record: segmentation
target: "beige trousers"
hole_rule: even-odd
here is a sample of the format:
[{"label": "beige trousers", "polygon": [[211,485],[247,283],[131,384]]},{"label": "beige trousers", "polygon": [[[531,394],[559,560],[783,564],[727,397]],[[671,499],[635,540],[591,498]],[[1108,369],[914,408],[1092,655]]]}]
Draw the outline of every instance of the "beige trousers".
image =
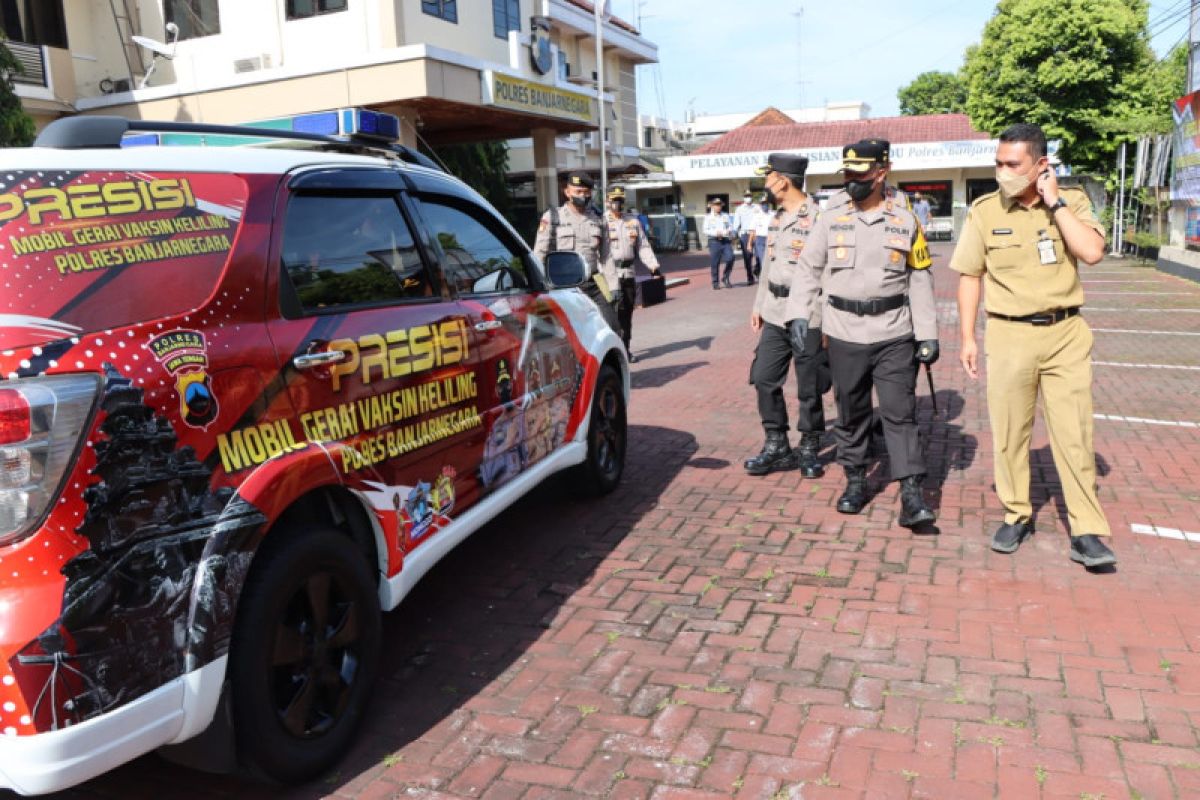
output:
[{"label": "beige trousers", "polygon": [[1080,315],[1047,327],[989,318],[985,333],[985,351],[987,358],[987,395],[995,452],[995,485],[1005,513],[1005,523],[1031,520],[1029,449],[1039,389],[1054,461],[1066,503],[1071,536],[1090,534],[1109,536],[1111,532],[1096,493],[1096,465],[1093,441],[1093,421],[1091,357],[1093,334]]}]

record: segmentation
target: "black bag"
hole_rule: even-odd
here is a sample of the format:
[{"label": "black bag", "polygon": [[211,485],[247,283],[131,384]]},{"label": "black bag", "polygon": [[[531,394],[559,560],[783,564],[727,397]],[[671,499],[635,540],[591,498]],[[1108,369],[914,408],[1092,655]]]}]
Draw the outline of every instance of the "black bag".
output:
[{"label": "black bag", "polygon": [[637,279],[640,298],[640,304],[643,308],[665,302],[666,296],[665,278],[661,275],[652,275],[651,277]]}]

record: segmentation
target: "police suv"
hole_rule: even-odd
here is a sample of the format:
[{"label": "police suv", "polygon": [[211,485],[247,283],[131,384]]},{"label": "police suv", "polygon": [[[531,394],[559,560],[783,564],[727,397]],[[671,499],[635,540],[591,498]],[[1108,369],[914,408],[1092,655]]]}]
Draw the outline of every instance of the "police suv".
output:
[{"label": "police suv", "polygon": [[32,148],[0,152],[0,788],[31,794],[62,789],[167,744],[175,759],[209,769],[243,768],[282,782],[305,781],[330,768],[346,750],[370,700],[381,650],[380,612],[397,606],[418,580],[454,546],[553,472],[571,468],[579,485],[603,494],[619,482],[625,453],[628,368],[621,342],[578,288],[587,270],[574,253],[551,254],[544,268],[512,229],[476,192],[395,144],[396,118],[349,108],[304,119],[299,132],[75,116],[50,125]]}]

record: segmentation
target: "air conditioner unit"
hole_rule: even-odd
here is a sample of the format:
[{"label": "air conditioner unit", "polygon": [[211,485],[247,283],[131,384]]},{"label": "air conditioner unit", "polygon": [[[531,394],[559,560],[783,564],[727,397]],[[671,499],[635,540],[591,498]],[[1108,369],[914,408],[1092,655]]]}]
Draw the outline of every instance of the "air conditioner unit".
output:
[{"label": "air conditioner unit", "polygon": [[234,72],[238,74],[250,72],[268,68],[272,66],[271,54],[259,54],[261,55],[237,59],[233,63]]}]

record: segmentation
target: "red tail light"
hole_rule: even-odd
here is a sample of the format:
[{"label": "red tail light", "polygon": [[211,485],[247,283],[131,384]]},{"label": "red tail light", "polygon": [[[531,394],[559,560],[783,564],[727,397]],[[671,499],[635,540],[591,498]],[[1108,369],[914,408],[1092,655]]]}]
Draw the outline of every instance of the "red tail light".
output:
[{"label": "red tail light", "polygon": [[25,397],[17,391],[12,389],[0,389],[0,445],[11,444],[27,440],[31,434],[31,417],[29,404]]}]

